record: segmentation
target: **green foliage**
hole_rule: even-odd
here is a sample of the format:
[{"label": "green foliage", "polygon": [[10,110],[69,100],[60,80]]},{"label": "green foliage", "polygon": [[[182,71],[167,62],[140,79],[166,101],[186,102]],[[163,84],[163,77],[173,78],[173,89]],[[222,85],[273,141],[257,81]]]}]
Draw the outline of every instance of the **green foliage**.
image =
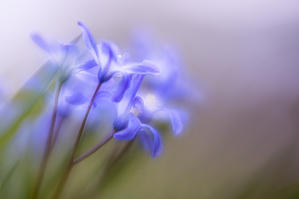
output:
[{"label": "green foliage", "polygon": [[[47,93],[51,87],[54,83],[55,76],[57,71],[57,67],[52,63],[48,62],[39,69],[36,73],[25,85],[11,100],[6,106],[4,111],[1,114],[1,118],[4,118],[4,122],[3,120],[0,127],[0,151],[2,151],[8,143],[9,143],[16,133],[25,119],[34,119],[38,117],[42,112],[45,105],[45,97]],[[12,116],[7,118],[5,114],[9,114]]]}]

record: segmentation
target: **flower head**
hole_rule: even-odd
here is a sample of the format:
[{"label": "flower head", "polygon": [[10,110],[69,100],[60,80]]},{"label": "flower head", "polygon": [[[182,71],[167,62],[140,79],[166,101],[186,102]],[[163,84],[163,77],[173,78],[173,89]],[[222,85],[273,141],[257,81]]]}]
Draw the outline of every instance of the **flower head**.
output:
[{"label": "flower head", "polygon": [[[90,56],[84,56],[89,58],[78,67],[75,73],[73,73],[68,82],[64,85],[62,98],[68,103],[63,108],[65,113],[70,111],[69,104],[78,107],[86,106],[88,101],[90,98],[94,89],[98,83],[102,83],[102,88],[98,95],[103,94],[105,90],[116,90],[113,101],[114,100],[119,102],[127,87],[130,77],[135,74],[146,75],[155,75],[159,73],[155,66],[149,61],[145,60],[141,62],[130,62],[122,58],[123,57],[117,45],[111,42],[106,41],[102,41],[98,44],[87,27],[82,22],[78,22],[79,27],[81,28],[83,40],[87,51]],[[119,82],[114,79],[120,79]]]},{"label": "flower head", "polygon": [[180,134],[183,131],[184,121],[187,116],[185,109],[178,108],[182,102],[191,102],[196,93],[185,74],[180,60],[178,55],[173,48],[166,45],[159,45],[147,34],[142,33],[135,34],[133,45],[133,54],[139,59],[143,58],[152,60],[160,71],[160,75],[147,78],[144,84],[144,88],[139,94],[138,99],[136,99],[136,107],[138,110],[140,119],[143,121],[151,122],[160,121],[158,122],[168,121],[172,128],[172,132],[176,135]]},{"label": "flower head", "polygon": [[92,35],[88,28],[82,22],[78,22],[78,25],[81,27],[83,38],[88,49],[93,58],[88,61],[88,65],[84,66],[85,69],[89,69],[94,67],[98,67],[98,80],[103,83],[111,79],[114,75],[119,74],[123,75],[126,74],[156,74],[159,72],[154,66],[151,62],[145,60],[141,62],[127,62],[123,57],[118,48],[113,42],[103,41],[98,45]]},{"label": "flower head", "polygon": [[114,129],[115,131],[114,138],[118,140],[131,140],[140,134],[143,136],[147,136],[149,145],[152,146],[148,149],[151,151],[153,157],[157,156],[161,153],[162,149],[162,144],[161,137],[157,130],[148,123],[141,121],[138,113],[135,108],[136,106],[136,94],[139,89],[144,78],[144,75],[135,75],[129,77],[127,88],[123,96],[119,102],[116,102],[117,116],[114,122]]},{"label": "flower head", "polygon": [[84,52],[80,51],[80,50],[76,44],[77,40],[77,39],[72,42],[65,44],[59,43],[55,41],[48,41],[43,38],[40,34],[36,33],[35,33],[31,35],[32,40],[43,50],[48,54],[50,61],[51,62],[58,67],[59,67],[60,73],[59,80],[62,82],[66,81],[69,77],[72,71],[73,71],[77,68],[84,62],[84,58],[83,56]]}]

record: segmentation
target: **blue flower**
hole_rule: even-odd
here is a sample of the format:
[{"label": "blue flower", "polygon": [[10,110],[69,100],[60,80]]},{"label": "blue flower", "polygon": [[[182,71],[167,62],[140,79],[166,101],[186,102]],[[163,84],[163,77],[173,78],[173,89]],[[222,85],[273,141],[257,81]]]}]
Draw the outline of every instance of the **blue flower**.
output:
[{"label": "blue flower", "polygon": [[40,34],[36,33],[35,33],[31,35],[32,40],[43,50],[47,53],[49,57],[49,61],[54,65],[59,68],[60,73],[59,74],[59,81],[64,82],[68,79],[72,72],[79,68],[85,61],[84,52],[80,51],[80,50],[76,44],[78,40],[78,39],[70,43],[66,44],[62,44],[55,41],[48,41],[43,38]]},{"label": "blue flower", "polygon": [[98,45],[86,25],[85,26],[82,22],[78,22],[78,24],[81,28],[84,41],[86,46],[93,58],[85,63],[82,67],[82,69],[90,69],[94,67],[98,67],[98,80],[102,83],[107,81],[111,79],[115,75],[120,74],[118,75],[129,74],[156,74],[159,72],[150,61],[144,60],[140,62],[128,62],[120,52],[118,48],[113,42],[103,41]]},{"label": "blue flower", "polygon": [[[134,58],[130,58],[119,49],[117,45],[112,42],[103,40],[97,43],[86,25],[81,22],[77,22],[80,28],[82,33],[80,38],[75,42],[66,45],[53,42],[47,42],[40,35],[36,34],[32,36],[35,43],[48,53],[52,61],[61,68],[63,76],[63,84],[58,108],[58,112],[63,116],[67,116],[71,114],[82,116],[95,90],[99,85],[101,86],[93,102],[94,108],[99,104],[106,104],[111,108],[111,112],[115,112],[115,118],[113,119],[114,139],[121,140],[131,140],[137,138],[146,150],[150,151],[153,157],[158,156],[162,151],[162,139],[155,125],[160,122],[170,124],[173,134],[178,135],[183,131],[184,124],[184,120],[186,116],[185,110],[178,108],[178,103],[187,101],[191,98],[193,91],[182,74],[182,70],[180,62],[175,53],[168,48],[157,48],[152,45],[152,42],[145,42],[140,40],[138,48],[134,50],[140,54]],[[97,117],[105,118],[104,113]],[[82,41],[83,47],[78,43]]]},{"label": "blue flower", "polygon": [[[198,99],[197,93],[184,75],[184,71],[176,53],[170,47],[165,47],[155,46],[153,41],[147,37],[137,37],[135,41],[136,41],[133,51],[133,55],[136,54],[130,59],[139,60],[148,59],[152,61],[158,69],[160,71],[159,76],[150,76],[146,78],[143,85],[138,93],[132,99],[132,105],[131,110],[138,119],[139,126],[144,127],[139,129],[137,136],[145,149],[152,152],[153,157],[161,152],[161,138],[154,141],[155,140],[153,135],[159,134],[152,126],[158,123],[167,123],[171,126],[172,132],[175,135],[181,134],[183,130],[188,115],[185,109],[180,109],[178,104],[194,102],[193,100]],[[128,136],[128,138],[134,137],[134,135]],[[149,135],[148,130],[153,133]],[[123,138],[125,134],[119,139]]]},{"label": "blue flower", "polygon": [[165,46],[155,45],[155,42],[146,34],[136,34],[134,38],[133,53],[137,59],[150,59],[160,71],[160,76],[152,76],[146,79],[144,83],[144,87],[135,100],[135,106],[139,113],[140,120],[146,122],[169,122],[172,128],[172,132],[176,135],[180,134],[183,130],[184,125],[187,115],[185,110],[179,108],[178,104],[189,102],[191,102],[197,92],[193,89],[187,78],[185,78],[183,68],[178,56],[172,48]]},{"label": "blue flower", "polygon": [[67,116],[71,114],[79,119],[85,111],[87,107],[89,101],[97,85],[97,77],[95,73],[95,72],[80,70],[81,71],[77,71],[70,76],[68,80],[63,84],[60,97],[58,109],[59,114],[63,116]]},{"label": "blue flower", "polygon": [[161,153],[162,149],[162,144],[161,137],[157,130],[150,125],[149,123],[143,122],[139,118],[134,105],[136,95],[140,87],[145,75],[135,75],[129,75],[122,79],[115,89],[110,90],[110,89],[102,91],[102,96],[100,96],[101,100],[106,98],[107,101],[113,101],[116,112],[116,115],[113,124],[114,132],[114,139],[121,140],[131,140],[137,137],[146,135],[148,139],[149,145],[146,149],[150,150],[153,157],[157,156]]},{"label": "blue flower", "polygon": [[197,101],[199,98],[199,94],[193,86],[188,75],[186,73],[186,69],[183,65],[174,47],[168,45],[162,44],[157,44],[152,37],[148,34],[144,32],[138,32],[134,35],[132,49],[133,58],[136,60],[144,59],[148,59],[152,61],[160,72],[160,76],[152,76],[151,78],[147,78],[145,82],[146,87],[157,94],[161,98],[169,104],[171,102],[188,102],[186,103]]},{"label": "blue flower", "polygon": [[137,96],[135,97],[134,102],[134,107],[138,113],[138,117],[139,117],[141,121],[148,123],[149,123],[153,121],[165,122],[163,121],[169,122],[172,128],[172,130],[173,134],[177,135],[181,133],[183,129],[183,120],[185,113],[185,112],[176,108],[177,107],[170,108],[166,101],[163,101],[163,98],[160,97],[152,92],[148,92],[141,95],[144,97]]},{"label": "blue flower", "polygon": [[[162,149],[161,138],[158,131],[152,126],[157,123],[169,123],[173,134],[177,135],[182,133],[187,115],[185,110],[179,108],[178,103],[183,102],[188,102],[193,96],[193,92],[196,93],[189,84],[186,78],[184,78],[181,65],[175,53],[169,48],[152,48],[152,42],[146,42],[138,46],[140,47],[135,50],[139,53],[139,57],[135,58],[137,61],[145,59],[151,60],[160,71],[159,76],[149,76],[145,79],[143,88],[137,80],[125,78],[123,80],[120,84],[121,89],[115,94],[114,100],[118,102],[117,107],[118,117],[114,123],[114,126],[117,132],[115,133],[114,138],[120,140],[129,140],[138,137],[138,138],[146,150],[151,151],[153,156],[156,156],[160,154]],[[138,93],[132,91],[138,88]]]},{"label": "blue flower", "polygon": [[[71,108],[69,105],[73,105],[72,110],[85,110],[81,107],[86,107],[87,103],[91,97],[94,90],[99,82],[102,84],[101,89],[98,95],[103,94],[104,90],[113,90],[117,87],[117,93],[114,100],[119,101],[121,97],[127,88],[125,85],[128,84],[128,76],[134,74],[149,75],[155,75],[159,73],[155,66],[149,61],[145,60],[141,62],[130,62],[122,58],[123,56],[117,46],[113,42],[102,41],[98,45],[89,30],[82,22],[77,22],[82,31],[82,37],[89,55],[88,59],[77,68],[76,72],[73,73],[63,87],[62,98],[63,102],[59,104],[66,104],[60,109],[65,114],[70,114]],[[118,86],[116,79],[121,79]]]}]

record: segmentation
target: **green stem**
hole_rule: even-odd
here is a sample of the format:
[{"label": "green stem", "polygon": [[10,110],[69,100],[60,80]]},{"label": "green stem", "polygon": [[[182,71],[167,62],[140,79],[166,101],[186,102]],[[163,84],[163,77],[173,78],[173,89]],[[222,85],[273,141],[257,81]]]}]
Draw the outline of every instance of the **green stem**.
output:
[{"label": "green stem", "polygon": [[56,142],[59,135],[61,129],[66,118],[64,115],[63,117],[62,117],[59,119],[58,120],[57,126],[53,135],[53,138],[51,142],[51,147],[53,148]]},{"label": "green stem", "polygon": [[101,174],[97,180],[92,182],[88,182],[91,183],[84,189],[86,190],[81,190],[79,194],[75,195],[77,199],[82,198],[90,198],[94,195],[98,195],[96,196],[99,197],[101,191],[102,191],[105,181],[111,173],[110,172],[114,167],[127,153],[131,148],[133,145],[135,139],[133,139],[125,144],[125,146],[120,147],[119,144],[121,143],[116,143],[115,147],[107,157],[105,163],[103,170],[102,169]]},{"label": "green stem", "polygon": [[82,161],[86,158],[93,154],[94,153],[98,150],[113,138],[113,136],[114,132],[113,132],[109,134],[104,138],[104,139],[88,151],[80,156],[76,159],[73,161],[73,165],[74,165]]},{"label": "green stem", "polygon": [[57,109],[59,100],[59,96],[61,91],[62,85],[62,83],[59,83],[58,87],[56,92],[54,105],[53,112],[52,114],[50,127],[46,143],[46,146],[41,164],[39,170],[35,187],[33,191],[32,198],[33,199],[39,198],[38,197],[39,191],[42,183],[50,156],[53,148],[51,144],[53,137],[55,126],[56,119],[57,115]]},{"label": "green stem", "polygon": [[88,116],[92,107],[97,94],[101,86],[101,83],[98,83],[98,84],[91,99],[85,114],[76,138],[74,145],[73,145],[69,160],[67,164],[67,166],[62,178],[58,185],[57,189],[54,195],[54,199],[56,199],[60,198],[61,195],[69,176],[72,169],[74,165],[73,163],[75,154],[79,144],[81,138],[88,118]]}]

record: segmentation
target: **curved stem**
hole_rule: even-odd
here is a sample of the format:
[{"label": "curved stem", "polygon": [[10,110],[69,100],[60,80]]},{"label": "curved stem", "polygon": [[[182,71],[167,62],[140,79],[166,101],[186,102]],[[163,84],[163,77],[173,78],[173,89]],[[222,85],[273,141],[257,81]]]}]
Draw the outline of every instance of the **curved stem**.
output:
[{"label": "curved stem", "polygon": [[64,117],[60,117],[62,118],[58,119],[57,126],[53,134],[53,137],[51,143],[51,147],[53,148],[56,142],[59,135],[61,129],[66,118],[67,117],[62,116]]},{"label": "curved stem", "polygon": [[113,132],[109,134],[104,138],[104,139],[92,148],[90,150],[83,154],[73,161],[73,165],[74,165],[80,162],[94,153],[103,146],[110,140],[114,137],[113,136],[114,132]]},{"label": "curved stem", "polygon": [[77,149],[81,138],[87,121],[88,117],[89,114],[95,99],[98,92],[101,86],[101,83],[98,83],[98,84],[91,99],[85,114],[79,130],[74,144],[72,148],[71,154],[69,160],[67,164],[67,167],[63,176],[61,180],[58,185],[57,189],[54,195],[54,198],[57,199],[59,198],[65,186],[66,182],[73,167],[73,162],[75,153]]},{"label": "curved stem", "polygon": [[36,199],[38,196],[39,191],[43,180],[46,169],[52,150],[52,142],[55,126],[57,114],[57,110],[60,92],[61,92],[62,84],[63,83],[59,83],[58,87],[56,92],[54,105],[53,112],[52,114],[50,127],[46,143],[46,147],[44,153],[40,168],[39,169],[38,175],[35,187],[33,191],[32,199]]}]

